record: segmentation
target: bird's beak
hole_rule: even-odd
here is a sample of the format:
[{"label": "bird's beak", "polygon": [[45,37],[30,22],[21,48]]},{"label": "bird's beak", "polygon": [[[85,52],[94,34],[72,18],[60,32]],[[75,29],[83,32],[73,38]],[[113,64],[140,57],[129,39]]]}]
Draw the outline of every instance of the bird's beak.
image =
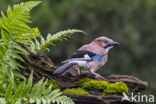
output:
[{"label": "bird's beak", "polygon": [[118,42],[113,41],[111,44],[113,46],[119,46],[121,44]]}]

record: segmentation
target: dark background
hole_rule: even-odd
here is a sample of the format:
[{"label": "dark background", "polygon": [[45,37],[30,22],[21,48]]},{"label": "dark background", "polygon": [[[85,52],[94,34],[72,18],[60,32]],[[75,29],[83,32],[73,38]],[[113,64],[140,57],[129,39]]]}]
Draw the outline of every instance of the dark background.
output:
[{"label": "dark background", "polygon": [[[149,87],[145,93],[146,94],[155,94],[156,92],[156,57],[156,0],[43,0],[41,4],[37,7],[32,10],[31,15],[33,23],[33,27],[38,27],[42,35],[46,36],[48,32],[53,34],[61,30],[72,29],[80,29],[84,31],[88,34],[87,36],[79,34],[74,35],[68,41],[64,41],[57,43],[56,42],[57,46],[49,48],[52,50],[49,52],[45,52],[48,56],[52,58],[52,59],[56,65],[60,65],[60,61],[64,60],[83,44],[87,44],[95,38],[101,36],[107,36],[121,43],[120,47],[114,48],[109,52],[109,59],[106,65],[98,71],[104,76],[115,74],[125,74],[134,76],[149,82]],[[28,0],[0,0],[0,10],[6,11],[8,5],[12,5],[19,2]]]}]

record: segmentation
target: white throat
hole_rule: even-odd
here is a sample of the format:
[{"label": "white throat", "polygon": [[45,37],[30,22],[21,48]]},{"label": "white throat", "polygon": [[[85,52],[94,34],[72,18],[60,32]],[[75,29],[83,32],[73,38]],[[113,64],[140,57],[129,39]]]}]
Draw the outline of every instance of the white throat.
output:
[{"label": "white throat", "polygon": [[113,49],[113,46],[109,47],[107,47],[106,50],[107,54],[112,47]]}]

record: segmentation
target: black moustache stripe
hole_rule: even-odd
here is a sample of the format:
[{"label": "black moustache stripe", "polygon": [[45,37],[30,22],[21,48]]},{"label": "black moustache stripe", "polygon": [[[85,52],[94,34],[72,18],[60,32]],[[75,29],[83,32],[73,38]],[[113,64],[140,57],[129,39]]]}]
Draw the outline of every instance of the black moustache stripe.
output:
[{"label": "black moustache stripe", "polygon": [[109,44],[107,45],[103,48],[107,48],[113,45]]}]

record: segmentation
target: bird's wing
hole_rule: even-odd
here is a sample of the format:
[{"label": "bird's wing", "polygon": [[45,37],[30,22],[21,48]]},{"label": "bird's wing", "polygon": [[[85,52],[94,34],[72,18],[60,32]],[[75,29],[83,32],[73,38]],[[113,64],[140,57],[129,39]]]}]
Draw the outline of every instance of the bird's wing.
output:
[{"label": "bird's wing", "polygon": [[87,56],[91,58],[92,57],[96,55],[96,54],[89,51],[76,51],[73,55],[69,57],[69,59],[76,58],[87,58]]},{"label": "bird's wing", "polygon": [[97,55],[88,51],[76,51],[75,53],[66,60],[61,63],[65,63],[73,61],[91,61],[91,57]]},{"label": "bird's wing", "polygon": [[61,63],[65,63],[73,61],[101,61],[105,59],[105,56],[101,56],[97,54],[93,53],[89,51],[76,51],[73,55],[69,57],[70,58],[66,60]]}]

